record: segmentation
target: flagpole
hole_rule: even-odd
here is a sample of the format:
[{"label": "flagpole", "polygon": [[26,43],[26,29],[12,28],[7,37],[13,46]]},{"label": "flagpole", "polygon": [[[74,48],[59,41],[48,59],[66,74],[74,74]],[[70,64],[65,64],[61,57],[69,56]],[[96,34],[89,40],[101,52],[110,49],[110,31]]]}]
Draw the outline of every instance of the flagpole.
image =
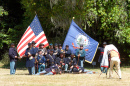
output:
[{"label": "flagpole", "polygon": [[36,16],[37,14],[37,12],[35,11]]},{"label": "flagpole", "polygon": [[73,21],[75,18],[76,17],[73,17]]}]

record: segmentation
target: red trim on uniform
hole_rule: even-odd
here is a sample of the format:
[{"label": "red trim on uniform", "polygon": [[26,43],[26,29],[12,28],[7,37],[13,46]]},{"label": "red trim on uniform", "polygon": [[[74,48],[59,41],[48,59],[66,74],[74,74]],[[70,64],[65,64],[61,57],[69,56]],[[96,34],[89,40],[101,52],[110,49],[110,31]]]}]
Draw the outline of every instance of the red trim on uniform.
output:
[{"label": "red trim on uniform", "polygon": [[108,66],[102,66],[100,67],[104,67],[108,68]]},{"label": "red trim on uniform", "polygon": [[55,72],[50,71],[54,74],[52,75],[55,75],[57,73]]},{"label": "red trim on uniform", "polygon": [[77,69],[79,69],[79,66],[77,66]]},{"label": "red trim on uniform", "polygon": [[103,53],[105,52],[101,52],[101,55],[105,54]]}]

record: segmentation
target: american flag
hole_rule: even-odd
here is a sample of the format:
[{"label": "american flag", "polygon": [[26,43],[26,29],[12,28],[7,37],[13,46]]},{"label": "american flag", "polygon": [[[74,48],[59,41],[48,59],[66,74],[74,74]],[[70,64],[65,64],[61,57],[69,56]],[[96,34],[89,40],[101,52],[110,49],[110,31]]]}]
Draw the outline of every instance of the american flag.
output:
[{"label": "american flag", "polygon": [[28,43],[33,42],[31,41],[35,41],[36,45],[37,48],[41,42],[42,43],[44,44],[44,47],[47,47],[49,44],[46,37],[41,25],[39,20],[37,16],[38,15],[36,15],[32,22],[28,27],[22,37],[17,46],[17,51],[20,56],[23,56],[25,52],[25,51],[28,47]]}]

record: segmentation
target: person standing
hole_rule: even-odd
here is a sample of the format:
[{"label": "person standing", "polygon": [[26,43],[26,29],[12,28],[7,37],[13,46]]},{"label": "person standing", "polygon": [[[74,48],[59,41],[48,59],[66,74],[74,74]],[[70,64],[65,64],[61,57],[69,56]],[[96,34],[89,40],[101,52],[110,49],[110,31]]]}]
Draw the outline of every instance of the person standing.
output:
[{"label": "person standing", "polygon": [[18,59],[17,52],[17,50],[15,48],[15,44],[13,43],[11,43],[11,48],[10,46],[9,51],[10,65],[10,75],[15,75],[16,69],[16,63]]},{"label": "person standing", "polygon": [[107,69],[109,65],[108,58],[109,53],[110,55],[110,67],[109,78],[112,78],[113,66],[115,65],[118,73],[119,79],[121,79],[121,75],[120,64],[120,55],[117,48],[112,44],[108,44],[110,45],[106,45],[104,51],[103,57],[101,65],[101,67],[107,67]]},{"label": "person standing", "polygon": [[34,45],[36,44],[35,41],[32,41],[32,56],[35,57],[35,56],[38,51],[38,48]]},{"label": "person standing", "polygon": [[34,57],[36,56],[38,55],[38,48],[34,45],[36,44],[35,41],[32,41],[32,53],[31,56],[32,54],[33,58],[35,58],[35,73],[39,71],[36,70],[38,69],[37,64],[37,59]]},{"label": "person standing", "polygon": [[[103,42],[103,47],[98,47],[98,50],[100,50],[100,55],[98,61],[100,63],[100,67],[102,65],[101,64],[104,52],[104,49],[107,44],[106,42]],[[101,67],[101,71],[101,72],[106,73],[107,73],[107,68],[105,67]]]},{"label": "person standing", "polygon": [[77,49],[76,52],[77,62],[79,65],[79,66],[83,67],[83,64],[85,57],[86,52],[85,51],[83,48],[83,45],[81,43],[80,48],[81,49]]},{"label": "person standing", "polygon": [[34,75],[35,73],[35,58],[31,55],[33,54],[32,45],[31,43],[28,43],[28,47],[25,52],[25,56],[27,57],[26,60],[26,66],[28,69],[30,75]]}]

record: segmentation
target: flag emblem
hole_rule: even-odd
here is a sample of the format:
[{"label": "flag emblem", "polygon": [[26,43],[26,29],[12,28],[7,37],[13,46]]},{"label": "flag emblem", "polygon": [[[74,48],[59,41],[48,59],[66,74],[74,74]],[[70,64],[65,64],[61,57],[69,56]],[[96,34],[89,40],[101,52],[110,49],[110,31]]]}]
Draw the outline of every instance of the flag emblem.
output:
[{"label": "flag emblem", "polygon": [[91,63],[92,63],[93,60],[98,47],[98,42],[85,33],[76,23],[72,20],[71,24],[65,39],[63,45],[63,49],[65,49],[65,46],[68,45],[69,45],[69,48],[74,54],[78,48],[79,50],[80,44],[83,44],[83,48],[86,52],[85,59],[86,62]]},{"label": "flag emblem", "polygon": [[81,46],[79,45],[83,44],[83,47],[88,47],[90,43],[89,38],[87,36],[80,34],[79,33],[76,39],[76,42],[77,46]]}]

